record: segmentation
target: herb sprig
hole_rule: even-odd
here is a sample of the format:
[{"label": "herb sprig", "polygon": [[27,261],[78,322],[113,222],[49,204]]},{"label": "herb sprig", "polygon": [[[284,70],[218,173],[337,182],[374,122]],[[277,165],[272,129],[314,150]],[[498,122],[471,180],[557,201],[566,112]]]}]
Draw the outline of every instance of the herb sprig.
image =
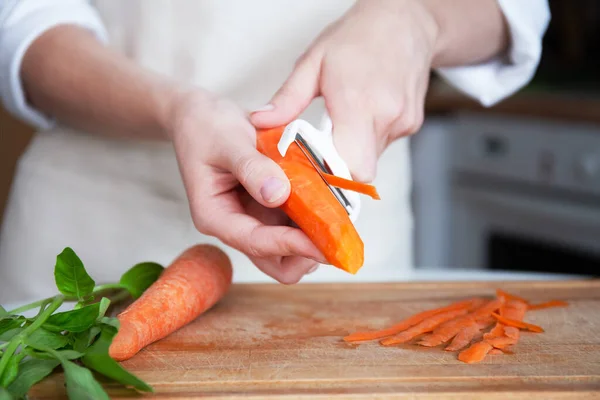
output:
[{"label": "herb sprig", "polygon": [[[108,349],[119,328],[119,319],[105,315],[109,306],[127,298],[137,299],[160,275],[164,268],[159,264],[146,262],[135,265],[124,274],[118,283],[97,285],[87,272],[81,260],[71,248],[67,247],[57,257],[54,272],[56,286],[60,294],[25,305],[9,311],[0,305],[0,400],[12,400],[25,399],[31,387],[50,375],[60,365],[64,373],[67,393],[70,399],[109,399],[108,395],[93,374],[99,374],[109,379],[144,392],[153,392],[152,387],[125,369],[108,355]],[[66,302],[75,302],[72,311],[56,312]],[[23,312],[38,309],[37,315],[31,318],[24,317]]]}]

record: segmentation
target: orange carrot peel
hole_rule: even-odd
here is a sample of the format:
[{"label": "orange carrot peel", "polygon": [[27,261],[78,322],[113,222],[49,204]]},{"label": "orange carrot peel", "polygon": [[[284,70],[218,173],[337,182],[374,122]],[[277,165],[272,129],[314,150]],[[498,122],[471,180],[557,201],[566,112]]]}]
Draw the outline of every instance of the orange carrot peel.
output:
[{"label": "orange carrot peel", "polygon": [[[416,339],[415,343],[422,346],[433,347],[446,343],[445,351],[458,351],[458,360],[469,364],[483,361],[489,355],[515,354],[510,348],[519,342],[521,329],[538,333],[545,332],[543,328],[524,321],[526,311],[567,306],[565,301],[554,300],[532,305],[527,299],[497,289],[495,299],[474,298],[453,303],[447,306],[420,312],[388,328],[375,331],[353,333],[343,338],[347,343],[380,339],[379,343],[384,346],[400,344]],[[493,325],[487,333],[482,331]]]},{"label": "orange carrot peel", "polygon": [[362,194],[367,195],[376,200],[380,200],[380,197],[375,187],[372,185],[362,183],[351,180],[348,180],[338,176],[325,173],[321,173],[324,177],[328,184],[339,188],[357,192]]}]

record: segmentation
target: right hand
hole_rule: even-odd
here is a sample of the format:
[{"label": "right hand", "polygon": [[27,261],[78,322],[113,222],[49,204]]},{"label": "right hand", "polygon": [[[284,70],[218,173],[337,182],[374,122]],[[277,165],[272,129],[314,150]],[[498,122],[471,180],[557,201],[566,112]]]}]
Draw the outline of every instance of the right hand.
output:
[{"label": "right hand", "polygon": [[296,283],[320,263],[326,263],[324,256],[301,230],[290,226],[291,221],[278,207],[286,201],[290,193],[290,183],[282,169],[273,161],[256,150],[256,131],[245,112],[232,102],[200,90],[194,90],[177,95],[173,102],[168,130],[174,144],[179,167],[185,187],[194,224],[201,233],[218,238],[224,243],[246,254],[259,269],[281,283],[290,284]]}]

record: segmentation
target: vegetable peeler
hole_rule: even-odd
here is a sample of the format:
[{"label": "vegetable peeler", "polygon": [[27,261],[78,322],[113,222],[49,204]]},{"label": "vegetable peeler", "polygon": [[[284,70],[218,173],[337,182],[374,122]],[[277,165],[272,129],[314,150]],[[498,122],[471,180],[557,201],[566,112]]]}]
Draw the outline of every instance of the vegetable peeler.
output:
[{"label": "vegetable peeler", "polygon": [[286,126],[278,143],[278,150],[282,157],[286,154],[289,147],[292,143],[296,143],[305,156],[315,169],[333,194],[347,212],[351,221],[354,223],[359,215],[361,204],[361,200],[358,193],[335,187],[329,184],[322,173],[334,175],[345,179],[352,180],[351,174],[346,164],[340,156],[334,146],[332,132],[332,122],[329,116],[325,114],[319,130],[306,121],[301,119],[294,120]]}]

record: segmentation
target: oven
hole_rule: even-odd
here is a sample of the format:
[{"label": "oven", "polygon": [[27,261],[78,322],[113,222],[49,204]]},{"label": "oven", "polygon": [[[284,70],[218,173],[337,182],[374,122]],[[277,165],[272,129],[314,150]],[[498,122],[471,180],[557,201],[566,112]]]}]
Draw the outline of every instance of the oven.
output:
[{"label": "oven", "polygon": [[452,139],[447,141],[449,148],[449,212],[447,257],[449,265],[476,269],[549,272],[600,276],[600,127],[573,123],[563,124],[553,121],[466,113],[458,116],[452,134]]}]

